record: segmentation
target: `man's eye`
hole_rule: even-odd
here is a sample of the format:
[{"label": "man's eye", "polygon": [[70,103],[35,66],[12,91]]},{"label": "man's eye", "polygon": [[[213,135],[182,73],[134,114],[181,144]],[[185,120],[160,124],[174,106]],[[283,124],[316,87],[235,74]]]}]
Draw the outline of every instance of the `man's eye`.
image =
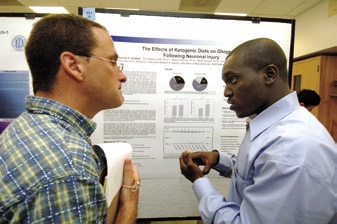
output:
[{"label": "man's eye", "polygon": [[230,79],[230,83],[235,84],[237,80],[237,78],[235,77],[231,77]]}]

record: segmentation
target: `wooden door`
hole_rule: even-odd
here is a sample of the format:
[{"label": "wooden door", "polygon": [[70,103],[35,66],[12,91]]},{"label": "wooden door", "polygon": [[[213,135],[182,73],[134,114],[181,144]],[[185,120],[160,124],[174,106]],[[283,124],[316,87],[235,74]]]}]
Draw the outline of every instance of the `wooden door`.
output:
[{"label": "wooden door", "polygon": [[320,90],[320,94],[321,98],[320,109],[319,113],[321,118],[319,119],[324,125],[337,143],[337,56],[321,56],[321,69]]},{"label": "wooden door", "polygon": [[326,128],[332,136],[337,143],[337,56],[318,56],[296,62],[294,62],[293,67],[292,80],[291,89],[298,91],[302,89],[311,89],[315,91],[320,95],[321,99],[320,105],[311,111]]},{"label": "wooden door", "polygon": [[[302,61],[294,62],[293,66],[292,77],[291,88],[292,90],[297,92],[301,90],[302,89],[310,89],[316,91],[319,95],[320,91],[320,56],[312,58],[303,60]],[[319,106],[316,106],[311,112],[319,119]]]}]

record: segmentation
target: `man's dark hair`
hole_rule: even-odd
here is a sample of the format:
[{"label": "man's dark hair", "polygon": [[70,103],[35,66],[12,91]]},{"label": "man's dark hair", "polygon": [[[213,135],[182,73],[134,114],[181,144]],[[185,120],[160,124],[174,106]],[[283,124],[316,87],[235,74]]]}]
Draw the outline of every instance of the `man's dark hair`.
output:
[{"label": "man's dark hair", "polygon": [[298,96],[299,103],[303,103],[305,107],[306,106],[318,106],[320,103],[320,97],[315,91],[308,89],[304,89],[299,92],[298,92],[297,96]]},{"label": "man's dark hair", "polygon": [[35,94],[38,89],[47,92],[51,90],[54,82],[56,74],[60,66],[60,62],[59,57],[62,52],[68,51],[74,53],[90,54],[92,49],[96,46],[96,41],[92,29],[94,27],[105,29],[103,26],[93,21],[81,16],[69,14],[53,14],[42,18],[34,24],[29,38],[25,47],[25,52],[28,64],[32,75],[33,85],[33,91]]},{"label": "man's dark hair", "polygon": [[233,54],[243,54],[242,60],[243,59],[242,63],[252,68],[256,71],[258,71],[271,64],[274,64],[278,68],[280,77],[287,82],[288,77],[287,66],[287,59],[285,54],[283,50],[278,43],[271,39],[267,38],[259,38],[253,39],[248,41],[241,44],[232,51],[227,57]]}]

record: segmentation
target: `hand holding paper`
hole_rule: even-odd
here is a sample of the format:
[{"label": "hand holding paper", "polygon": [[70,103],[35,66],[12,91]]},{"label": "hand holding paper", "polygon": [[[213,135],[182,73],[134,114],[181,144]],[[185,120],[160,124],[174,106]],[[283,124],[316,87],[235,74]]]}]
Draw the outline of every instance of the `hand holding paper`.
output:
[{"label": "hand holding paper", "polygon": [[[138,202],[139,190],[138,192],[140,178],[137,167],[133,165],[131,161],[132,153],[132,148],[130,144],[121,142],[116,143],[105,143],[93,146],[94,151],[95,151],[104,167],[105,166],[107,170],[107,174],[105,178],[105,187],[107,204],[109,208],[108,211],[108,223],[112,223],[122,221],[125,223],[135,223],[137,216]],[[132,190],[132,186],[137,186],[137,190]]]}]

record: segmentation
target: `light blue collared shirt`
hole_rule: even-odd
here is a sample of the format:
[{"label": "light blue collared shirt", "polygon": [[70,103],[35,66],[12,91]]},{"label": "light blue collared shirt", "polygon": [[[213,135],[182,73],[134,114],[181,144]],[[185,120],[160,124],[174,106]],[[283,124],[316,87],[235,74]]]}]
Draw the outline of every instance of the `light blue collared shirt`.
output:
[{"label": "light blue collared shirt", "polygon": [[312,224],[337,223],[337,150],[334,140],[321,123],[309,112],[304,108],[299,106],[296,93],[293,92],[272,105],[249,122],[249,128],[239,150],[238,156],[221,153],[219,164],[215,167],[220,173],[227,174],[234,163],[235,173],[232,178],[228,200],[214,188],[209,179],[205,177],[197,179],[193,184],[193,189],[199,201],[199,210],[204,223],[217,223],[290,224],[295,223]]}]

